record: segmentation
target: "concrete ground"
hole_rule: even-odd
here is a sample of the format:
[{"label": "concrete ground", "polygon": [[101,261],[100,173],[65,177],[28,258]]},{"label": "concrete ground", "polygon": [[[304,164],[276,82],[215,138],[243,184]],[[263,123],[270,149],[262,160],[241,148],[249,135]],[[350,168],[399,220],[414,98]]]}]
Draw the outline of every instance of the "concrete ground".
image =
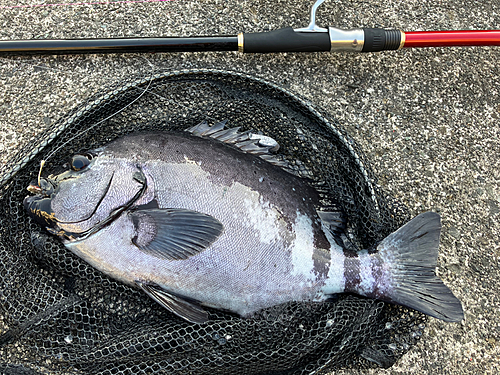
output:
[{"label": "concrete ground", "polygon": [[[463,303],[466,317],[462,323],[444,323],[432,318],[419,344],[389,370],[371,370],[367,374],[498,374],[500,370],[500,182],[500,47],[469,47],[394,51],[372,54],[298,54],[242,55],[235,52],[145,55],[103,55],[0,58],[0,166],[32,137],[90,95],[121,79],[154,69],[218,68],[253,74],[296,92],[336,117],[359,143],[370,158],[381,185],[415,213],[433,209],[442,215],[443,231],[439,260],[438,274]],[[0,39],[143,36],[234,35],[241,31],[256,32],[290,26],[296,28],[308,25],[310,1],[275,0],[271,2],[252,0],[144,1],[66,0],[52,1],[36,0],[0,1]],[[318,11],[318,23],[323,26],[352,27],[390,27],[408,31],[455,29],[500,29],[500,2],[496,0],[459,1],[415,0],[329,0]]]}]

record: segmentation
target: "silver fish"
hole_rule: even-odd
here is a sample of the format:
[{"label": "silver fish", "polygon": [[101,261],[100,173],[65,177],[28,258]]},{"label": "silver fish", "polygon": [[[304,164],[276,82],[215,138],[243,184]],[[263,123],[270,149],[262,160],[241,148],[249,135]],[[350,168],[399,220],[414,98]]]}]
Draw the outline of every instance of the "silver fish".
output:
[{"label": "silver fish", "polygon": [[435,274],[441,225],[439,215],[431,212],[422,213],[379,243],[375,252],[362,251],[355,257],[345,257],[341,234],[346,223],[340,211],[322,209],[317,191],[305,181],[287,171],[286,163],[279,161],[268,152],[277,145],[246,132],[224,128],[224,122],[212,126],[202,123],[186,132],[168,132],[140,133],[123,137],[87,154],[74,156],[69,171],[43,179],[27,188],[36,195],[25,197],[25,209],[51,233],[59,237],[68,249],[102,272],[124,283],[140,288],[157,302],[179,316],[193,323],[202,323],[209,319],[205,307],[231,311],[245,318],[262,309],[290,301],[325,301],[334,294],[348,292],[407,306],[446,321],[460,321],[463,317],[462,305]]}]

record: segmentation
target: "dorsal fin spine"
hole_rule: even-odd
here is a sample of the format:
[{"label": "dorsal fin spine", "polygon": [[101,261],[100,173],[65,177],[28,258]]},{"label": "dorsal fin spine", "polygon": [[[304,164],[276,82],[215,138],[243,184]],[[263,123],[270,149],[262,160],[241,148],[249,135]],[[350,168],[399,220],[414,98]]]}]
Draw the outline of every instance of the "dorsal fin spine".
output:
[{"label": "dorsal fin spine", "polygon": [[275,155],[271,154],[271,149],[276,147],[260,146],[258,138],[251,139],[255,135],[250,131],[239,132],[240,127],[224,129],[228,120],[224,120],[211,126],[205,121],[202,122],[190,128],[186,129],[186,131],[196,136],[213,138],[225,143],[231,144],[244,152],[258,156],[262,159],[272,164],[288,170],[288,163],[282,160],[278,160]]}]

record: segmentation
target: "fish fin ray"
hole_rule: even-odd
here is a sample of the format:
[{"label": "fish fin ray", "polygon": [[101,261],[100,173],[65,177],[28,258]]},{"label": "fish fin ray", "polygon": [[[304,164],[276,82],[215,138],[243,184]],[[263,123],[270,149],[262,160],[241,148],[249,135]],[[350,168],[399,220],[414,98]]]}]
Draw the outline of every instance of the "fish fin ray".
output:
[{"label": "fish fin ray", "polygon": [[144,209],[137,211],[133,211],[129,213],[134,224],[136,234],[132,241],[140,250],[148,254],[162,259],[173,260],[183,260],[195,255],[203,251],[207,248],[219,237],[223,230],[223,226],[221,222],[213,217],[196,211],[181,209]]},{"label": "fish fin ray", "polygon": [[417,216],[398,230],[384,239],[377,247],[381,257],[391,265],[392,291],[388,297],[389,301],[409,307],[444,321],[457,322],[461,321],[464,316],[462,305],[447,286],[436,276],[435,271],[437,263],[438,250],[441,227],[440,216],[432,212],[426,212]]},{"label": "fish fin ray", "polygon": [[321,220],[326,226],[332,234],[337,234],[345,231],[346,227],[346,219],[345,215],[341,210],[323,211],[318,210],[317,213]]},{"label": "fish fin ray", "polygon": [[212,137],[217,139],[225,143],[230,143],[237,140],[240,135],[239,131],[240,127],[235,127],[237,128],[231,128],[222,130],[212,135]]},{"label": "fish fin ray", "polygon": [[202,134],[203,136],[207,136],[216,137],[216,135],[215,134],[220,132],[220,131],[224,130],[227,120],[223,120],[223,121],[217,123],[212,126],[208,127],[210,128],[203,133]]},{"label": "fish fin ray", "polygon": [[[285,161],[281,160],[279,160],[273,155],[263,154],[265,155],[260,155],[260,158],[266,161],[283,168],[286,170],[286,166],[287,168],[289,164]],[[295,174],[294,171],[290,170],[289,172],[293,174]]]},{"label": "fish fin ray", "polygon": [[186,129],[186,131],[187,131],[193,134],[193,135],[200,136],[206,131],[209,129],[210,129],[210,125],[205,121],[203,121],[198,124],[190,128]]},{"label": "fish fin ray", "polygon": [[169,292],[154,283],[147,283],[139,281],[134,281],[145,293],[162,306],[180,317],[192,323],[202,324],[208,320],[208,314],[204,309],[199,306],[197,302],[177,295]]},{"label": "fish fin ray", "polygon": [[208,125],[206,121],[185,130],[195,136],[208,137],[213,138],[236,147],[246,153],[253,154],[270,163],[276,165],[293,174],[300,175],[297,171],[290,167],[288,162],[277,157],[271,153],[277,151],[280,146],[273,138],[259,134],[252,133],[252,131],[248,131],[240,132],[240,127],[225,129],[227,119],[212,126]]},{"label": "fish fin ray", "polygon": [[327,230],[332,237],[336,244],[349,251],[354,254],[360,250],[357,247],[349,238],[346,234],[347,224],[346,216],[344,212],[334,207],[330,207],[328,211],[322,211],[318,210],[317,213],[323,223],[323,227]]}]

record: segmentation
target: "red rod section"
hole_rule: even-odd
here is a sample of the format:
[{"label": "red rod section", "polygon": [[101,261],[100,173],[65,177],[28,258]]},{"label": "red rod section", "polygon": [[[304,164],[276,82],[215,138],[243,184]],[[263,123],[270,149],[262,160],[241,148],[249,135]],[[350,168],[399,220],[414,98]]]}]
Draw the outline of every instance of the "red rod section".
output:
[{"label": "red rod section", "polygon": [[422,47],[465,46],[500,46],[500,30],[462,30],[458,31],[427,31],[405,32],[406,39],[403,47],[406,48]]}]

